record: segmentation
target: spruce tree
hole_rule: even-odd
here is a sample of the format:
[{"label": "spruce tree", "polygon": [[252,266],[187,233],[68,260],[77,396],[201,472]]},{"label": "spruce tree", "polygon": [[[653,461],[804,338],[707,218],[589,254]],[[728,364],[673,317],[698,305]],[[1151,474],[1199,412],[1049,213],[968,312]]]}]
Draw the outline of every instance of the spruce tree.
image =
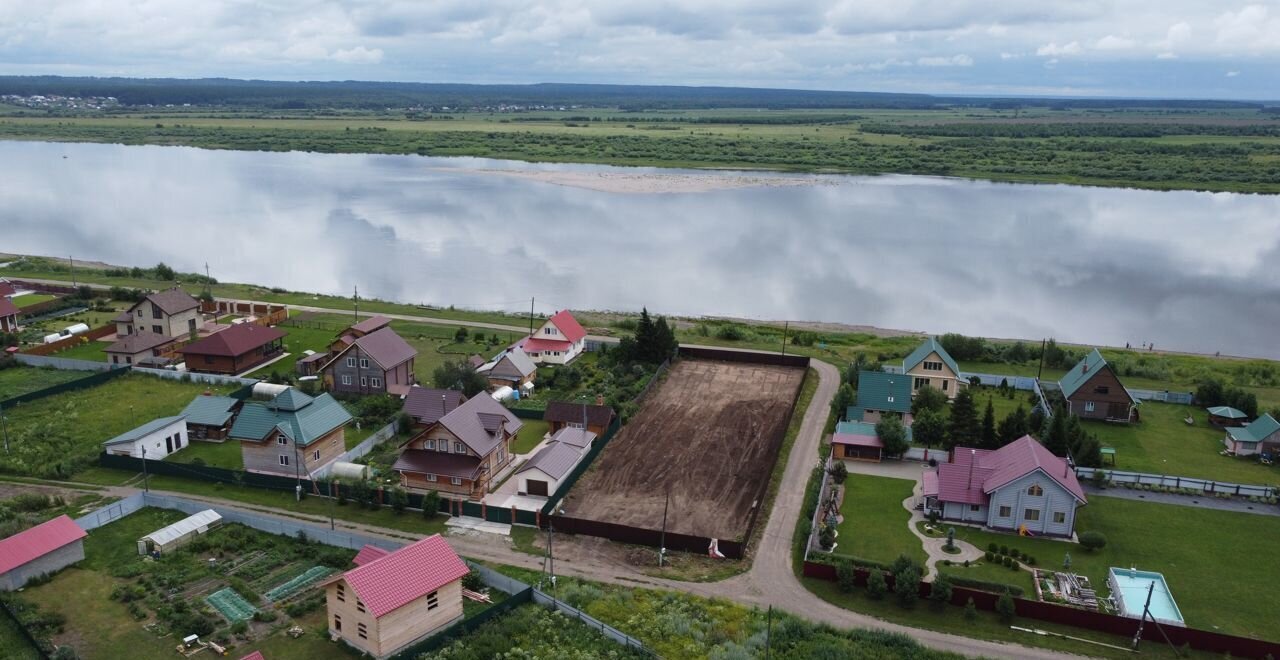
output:
[{"label": "spruce tree", "polygon": [[997,440],[996,427],[992,400],[989,397],[981,425],[981,447],[989,449],[996,449],[1000,446]]},{"label": "spruce tree", "polygon": [[965,388],[959,392],[951,405],[951,417],[948,432],[950,447],[961,446],[974,447],[979,439],[979,425],[972,395],[969,389]]},{"label": "spruce tree", "polygon": [[1044,446],[1055,455],[1062,457],[1068,456],[1069,450],[1069,441],[1067,427],[1067,415],[1064,406],[1057,406],[1053,415],[1047,422],[1047,427],[1043,439]]},{"label": "spruce tree", "polygon": [[1030,423],[1025,409],[1020,405],[1000,422],[997,434],[997,440],[1000,446],[1006,445],[1030,433]]}]

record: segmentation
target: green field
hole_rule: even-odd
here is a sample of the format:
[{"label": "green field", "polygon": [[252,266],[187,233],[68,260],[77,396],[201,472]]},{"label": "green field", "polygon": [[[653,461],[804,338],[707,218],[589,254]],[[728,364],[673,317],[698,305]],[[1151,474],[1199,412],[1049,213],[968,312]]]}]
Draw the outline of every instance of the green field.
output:
[{"label": "green field", "polygon": [[92,372],[84,372],[20,366],[0,370],[0,401],[13,397],[92,375]]},{"label": "green field", "polygon": [[14,305],[20,309],[56,299],[54,295],[37,294],[33,293],[15,297],[11,299]]},{"label": "green field", "polygon": [[843,520],[837,528],[838,533],[836,553],[888,564],[904,553],[922,564],[926,558],[920,542],[909,530],[908,523],[911,514],[902,505],[904,500],[912,495],[914,481],[858,474],[850,474],[845,483],[845,492],[841,510]]},{"label": "green field", "polygon": [[159,417],[176,415],[196,396],[207,390],[222,394],[228,393],[232,388],[168,380],[142,375],[126,375],[92,388],[73,391],[22,404],[7,411],[11,451],[0,456],[0,471],[21,475],[65,478],[89,466],[101,451],[104,441]]},{"label": "green field", "polygon": [[239,441],[233,440],[227,440],[220,443],[195,440],[191,440],[185,448],[164,458],[166,462],[190,464],[199,462],[206,466],[234,470],[243,470],[243,457]]},{"label": "green field", "polygon": [[55,353],[54,356],[60,358],[82,360],[96,362],[105,362],[109,361],[105,349],[112,343],[102,341],[92,340],[88,340],[79,344]]}]

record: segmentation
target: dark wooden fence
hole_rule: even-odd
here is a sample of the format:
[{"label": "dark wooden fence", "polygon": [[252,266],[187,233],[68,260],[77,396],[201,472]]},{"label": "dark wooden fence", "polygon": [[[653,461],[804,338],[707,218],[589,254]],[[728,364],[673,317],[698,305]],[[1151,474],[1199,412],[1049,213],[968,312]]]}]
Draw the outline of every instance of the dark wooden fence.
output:
[{"label": "dark wooden fence", "polygon": [[[1065,625],[1131,638],[1136,632],[1139,620],[1051,603],[1014,597],[1016,616]],[[1185,644],[1196,650],[1245,658],[1280,657],[1280,643],[1241,637],[1192,628],[1164,625],[1163,630],[1173,644],[1180,647]],[[971,597],[977,609],[994,611],[999,594],[962,587],[953,586],[951,605],[964,606]],[[836,582],[837,574],[835,566],[806,560],[803,565],[803,576]],[[1145,644],[1163,644],[1163,638],[1150,624],[1144,631]],[[871,569],[857,567],[855,571],[855,585],[864,588]],[[922,581],[919,586],[920,597],[928,597],[931,586]],[[894,581],[892,574],[885,574],[888,589],[893,589]]]},{"label": "dark wooden fence", "polygon": [[679,349],[679,357],[714,360],[803,368],[808,368],[811,359],[806,356],[736,350],[686,346],[682,345]]}]

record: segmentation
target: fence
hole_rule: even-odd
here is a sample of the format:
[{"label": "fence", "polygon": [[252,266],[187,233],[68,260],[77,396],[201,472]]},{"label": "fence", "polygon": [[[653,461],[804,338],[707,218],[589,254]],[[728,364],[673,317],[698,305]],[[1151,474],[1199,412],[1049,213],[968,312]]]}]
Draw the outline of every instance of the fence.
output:
[{"label": "fence", "polygon": [[23,351],[30,355],[47,356],[81,344],[86,341],[93,341],[112,334],[116,332],[116,327],[112,324],[93,329],[86,333],[72,336],[51,343],[38,345]]},{"label": "fence", "polygon": [[1167,390],[1161,391],[1147,390],[1126,388],[1132,396],[1140,400],[1146,400],[1186,405],[1190,405],[1194,403],[1194,392],[1171,392]]},{"label": "fence", "polygon": [[679,349],[679,356],[689,358],[751,363],[768,365],[807,368],[810,363],[810,357],[797,355],[788,355],[758,351],[708,348],[704,347],[694,347],[681,345]]},{"label": "fence", "polygon": [[19,309],[19,315],[29,320],[33,317],[37,317],[51,311],[60,311],[67,308],[70,303],[60,298],[57,298],[25,306]]},{"label": "fence", "polygon": [[1076,467],[1076,475],[1083,480],[1091,480],[1096,472],[1103,472],[1113,484],[1122,484],[1126,483],[1177,488],[1189,488],[1201,491],[1209,495],[1223,493],[1243,497],[1263,497],[1280,496],[1280,489],[1268,486],[1240,484],[1195,478],[1111,470],[1103,468]]},{"label": "fence", "polygon": [[132,369],[137,372],[155,376],[169,380],[178,380],[215,385],[236,385],[240,386],[251,385],[262,382],[256,379],[242,378],[217,374],[213,374],[133,366]]},{"label": "fence", "polygon": [[216,300],[212,301],[201,301],[200,312],[222,315],[227,314],[239,314],[256,316],[254,324],[266,326],[273,326],[283,322],[288,318],[288,310],[286,306],[225,300]]},{"label": "fence", "polygon": [[397,424],[393,422],[388,424],[349,450],[338,456],[334,461],[327,464],[313,474],[315,479],[323,479],[327,477],[333,465],[338,462],[352,462],[370,453],[375,447],[396,435]]},{"label": "fence", "polygon": [[562,601],[553,598],[538,590],[532,589],[533,602],[544,605],[550,605],[562,613],[575,618],[592,629],[600,631],[603,635],[628,648],[638,650],[656,658],[658,656],[647,648],[641,641],[586,614],[580,610]]},{"label": "fence", "polygon": [[94,373],[88,376],[27,393],[15,396],[0,402],[0,409],[7,408],[23,403],[40,399],[62,393],[96,386],[107,382],[128,373],[130,369],[123,368]]},{"label": "fence", "polygon": [[828,477],[832,463],[833,456],[829,454],[823,465],[823,470],[821,476],[821,485],[818,498],[813,517],[811,521],[810,534],[806,540],[803,559],[807,562],[816,537],[820,530],[819,520],[823,512],[823,505],[827,498],[828,490],[831,481]]},{"label": "fence", "polygon": [[146,493],[136,493],[125,498],[97,509],[75,520],[76,524],[87,532],[125,517],[146,506]]},{"label": "fence", "polygon": [[38,367],[49,367],[62,370],[93,371],[106,371],[114,368],[110,363],[75,359],[36,355],[28,353],[17,353],[14,358],[23,365]]},{"label": "fence", "polygon": [[[1016,616],[1066,625],[1132,638],[1139,624],[1139,620],[1035,600],[1013,597]],[[1164,632],[1175,646],[1189,645],[1193,649],[1212,653],[1229,654],[1234,657],[1280,657],[1280,644],[1187,627],[1163,626]],[[995,611],[999,594],[954,585],[950,604],[963,607],[971,598],[978,610]],[[836,566],[805,560],[803,567],[803,576],[829,581],[837,581]],[[855,584],[864,588],[871,569],[855,567]],[[1148,628],[1144,635],[1148,644],[1162,644],[1163,640],[1157,632]],[[927,597],[932,587],[923,581],[919,583],[919,596]],[[891,591],[894,586],[893,574],[884,574],[887,586]]]}]

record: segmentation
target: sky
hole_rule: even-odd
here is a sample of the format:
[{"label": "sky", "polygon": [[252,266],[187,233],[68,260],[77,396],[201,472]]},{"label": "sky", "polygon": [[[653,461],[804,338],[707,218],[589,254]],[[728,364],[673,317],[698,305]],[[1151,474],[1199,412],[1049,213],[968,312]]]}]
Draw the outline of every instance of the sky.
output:
[{"label": "sky", "polygon": [[1280,99],[1280,0],[1253,2],[1186,0],[1061,0],[1054,2],[979,2],[971,0],[540,0],[373,0],[342,2],[315,0],[0,0],[0,73],[152,77],[224,77],[290,80],[375,80],[489,83],[584,82],[592,83],[708,85],[933,93],[1256,99]]}]

